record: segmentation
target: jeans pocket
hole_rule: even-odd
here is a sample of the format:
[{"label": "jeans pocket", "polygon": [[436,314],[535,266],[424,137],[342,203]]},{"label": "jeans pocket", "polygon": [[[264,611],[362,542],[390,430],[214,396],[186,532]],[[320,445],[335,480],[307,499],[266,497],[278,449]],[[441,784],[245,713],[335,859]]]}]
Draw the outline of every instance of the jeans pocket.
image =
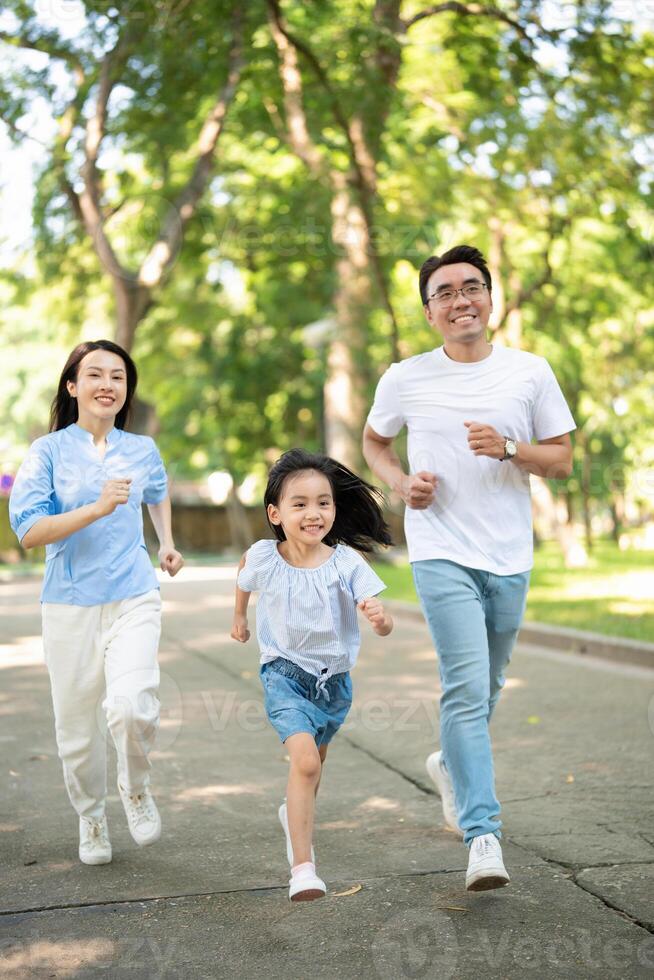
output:
[{"label": "jeans pocket", "polygon": [[499,591],[492,604],[492,613],[490,625],[498,633],[515,631],[519,630],[524,614],[526,605],[530,576],[529,572],[526,572],[504,577],[501,581]]}]

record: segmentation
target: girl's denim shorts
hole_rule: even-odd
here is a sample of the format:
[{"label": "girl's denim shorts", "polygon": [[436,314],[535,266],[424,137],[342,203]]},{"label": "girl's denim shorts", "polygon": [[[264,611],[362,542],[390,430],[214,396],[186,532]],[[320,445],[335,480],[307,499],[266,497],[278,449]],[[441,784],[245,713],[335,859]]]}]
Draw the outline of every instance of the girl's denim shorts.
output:
[{"label": "girl's denim shorts", "polygon": [[265,709],[269,720],[283,743],[292,735],[301,732],[310,733],[314,738],[317,746],[328,744],[344,722],[352,703],[352,685],[349,672],[334,674],[327,680],[324,691],[317,689],[318,678],[289,661],[280,657],[261,666],[260,674],[265,696]]}]

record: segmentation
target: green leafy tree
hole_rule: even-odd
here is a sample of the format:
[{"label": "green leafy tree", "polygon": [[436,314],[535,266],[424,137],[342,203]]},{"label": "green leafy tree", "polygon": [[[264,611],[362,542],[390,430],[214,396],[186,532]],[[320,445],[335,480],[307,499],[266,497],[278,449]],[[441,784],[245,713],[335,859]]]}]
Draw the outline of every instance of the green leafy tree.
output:
[{"label": "green leafy tree", "polygon": [[[643,454],[633,448],[650,422],[600,411],[631,388],[634,405],[646,404],[648,369],[640,354],[650,344],[647,215],[651,210],[651,166],[647,151],[653,85],[647,55],[652,36],[612,19],[606,3],[579,2],[567,24],[549,24],[546,6],[537,2],[415,4],[390,0],[305,4],[261,0],[241,14],[235,6],[131,4],[124,11],[87,3],[85,29],[71,41],[44,26],[26,3],[9,3],[17,22],[2,35],[14,57],[0,94],[3,116],[13,134],[21,134],[34,95],[51,105],[56,126],[38,182],[35,212],[39,276],[11,287],[48,321],[74,333],[84,323],[120,324],[119,340],[134,346],[142,371],[142,391],[157,408],[164,446],[190,475],[225,466],[241,477],[270,453],[293,444],[323,445],[356,466],[362,418],[379,371],[391,361],[434,344],[417,299],[416,267],[430,252],[470,238],[487,251],[493,267],[496,335],[549,357],[581,423],[590,427],[567,498],[587,512],[614,499],[581,478],[595,444],[633,472]],[[622,341],[608,348],[603,340],[617,321]],[[630,437],[622,447],[615,442],[615,430],[631,425]],[[122,271],[106,261],[109,247]]]},{"label": "green leafy tree", "polygon": [[72,39],[43,24],[33,6],[20,0],[6,5],[5,18],[13,15],[14,29],[0,31],[4,43],[32,57],[17,60],[0,93],[0,112],[15,137],[23,138],[21,121],[35,100],[48,105],[54,126],[38,184],[35,211],[38,234],[38,254],[44,268],[53,279],[63,268],[84,278],[99,271],[78,268],[78,245],[91,245],[102,271],[111,282],[115,308],[117,342],[131,350],[137,326],[154,303],[156,291],[171,273],[187,229],[214,174],[216,149],[244,66],[244,17],[241,5],[199,3],[174,5],[139,2],[114,6],[99,2],[85,4],[85,25]]}]

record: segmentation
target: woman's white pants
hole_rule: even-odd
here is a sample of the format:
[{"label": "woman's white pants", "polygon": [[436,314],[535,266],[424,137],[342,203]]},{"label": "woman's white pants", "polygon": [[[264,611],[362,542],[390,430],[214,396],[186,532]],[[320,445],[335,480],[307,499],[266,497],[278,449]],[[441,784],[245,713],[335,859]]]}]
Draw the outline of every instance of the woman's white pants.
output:
[{"label": "woman's white pants", "polygon": [[72,805],[80,816],[99,819],[104,813],[107,784],[106,733],[109,728],[117,753],[118,781],[131,795],[139,792],[148,784],[150,765],[148,758],[159,723],[159,672],[157,656],[161,625],[161,601],[159,591],[153,590],[137,597],[90,607],[48,603],[42,605],[43,635],[45,658],[50,675],[58,751],[63,764],[65,782]]}]

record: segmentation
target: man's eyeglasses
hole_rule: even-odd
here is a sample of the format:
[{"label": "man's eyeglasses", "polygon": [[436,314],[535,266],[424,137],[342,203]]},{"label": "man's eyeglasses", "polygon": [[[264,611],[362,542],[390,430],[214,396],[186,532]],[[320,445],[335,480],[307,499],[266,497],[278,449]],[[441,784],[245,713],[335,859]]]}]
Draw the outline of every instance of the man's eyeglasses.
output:
[{"label": "man's eyeglasses", "polygon": [[473,301],[481,298],[484,292],[488,287],[485,283],[477,282],[473,282],[465,285],[459,289],[445,288],[428,297],[428,302],[435,301],[439,307],[449,307],[455,300],[457,295],[460,293],[469,300]]}]

